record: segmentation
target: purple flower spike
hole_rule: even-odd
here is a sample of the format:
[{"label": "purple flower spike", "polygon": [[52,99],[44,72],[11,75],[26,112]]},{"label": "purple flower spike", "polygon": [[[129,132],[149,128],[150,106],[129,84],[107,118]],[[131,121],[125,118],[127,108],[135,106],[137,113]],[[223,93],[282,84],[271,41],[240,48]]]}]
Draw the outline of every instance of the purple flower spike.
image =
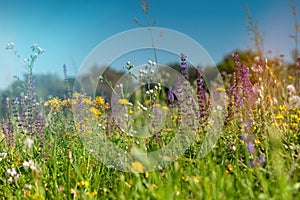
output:
[{"label": "purple flower spike", "polygon": [[188,67],[187,63],[186,62],[186,57],[182,52],[181,55],[181,61],[180,70],[181,74],[185,77],[186,80],[188,80],[188,75],[187,77],[186,71]]},{"label": "purple flower spike", "polygon": [[168,93],[168,99],[170,103],[173,103],[174,101],[174,95],[172,91],[172,89],[170,86]]}]

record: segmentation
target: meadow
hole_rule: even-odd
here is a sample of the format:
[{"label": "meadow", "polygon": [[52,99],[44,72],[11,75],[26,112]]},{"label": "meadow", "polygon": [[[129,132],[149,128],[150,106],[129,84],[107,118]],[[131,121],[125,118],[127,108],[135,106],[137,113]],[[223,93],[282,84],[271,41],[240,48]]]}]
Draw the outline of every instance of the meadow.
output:
[{"label": "meadow", "polygon": [[[123,65],[127,75],[124,80],[126,84],[119,83],[115,85],[106,76],[100,77],[97,81],[111,88],[112,95],[109,99],[102,95],[92,96],[72,90],[67,72],[67,66],[64,67],[66,90],[64,98],[54,97],[45,100],[36,93],[33,69],[38,57],[45,53],[39,45],[32,45],[32,56],[24,62],[28,71],[26,81],[20,81],[20,94],[15,97],[6,97],[6,116],[1,120],[0,143],[0,199],[300,199],[300,56],[290,65],[284,63],[284,54],[277,58],[269,58],[258,51],[253,51],[242,56],[233,52],[230,59],[233,67],[230,72],[219,68],[222,87],[215,87],[205,82],[205,71],[211,69],[189,66],[188,61],[189,55],[181,54],[178,58],[178,71],[173,83],[175,87],[167,87],[162,77],[155,78],[160,65],[150,59],[143,67],[136,70],[133,63],[128,62]],[[160,150],[164,151],[148,158],[147,155]],[[134,93],[130,93],[133,85],[138,86]],[[165,75],[166,69],[162,68],[159,75]],[[117,148],[124,151],[113,151]],[[9,49],[14,44],[8,44]],[[208,138],[214,138],[212,142]]]}]

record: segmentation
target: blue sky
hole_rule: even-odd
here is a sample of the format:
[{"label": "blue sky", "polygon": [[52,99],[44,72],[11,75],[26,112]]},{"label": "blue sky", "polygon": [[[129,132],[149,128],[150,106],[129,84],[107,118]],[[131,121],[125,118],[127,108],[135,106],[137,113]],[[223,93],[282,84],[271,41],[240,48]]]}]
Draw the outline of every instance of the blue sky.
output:
[{"label": "blue sky", "polygon": [[[68,66],[69,74],[74,76],[89,52],[100,43],[115,34],[139,27],[133,22],[133,18],[137,18],[144,24],[145,18],[138,0],[112,0],[108,1],[96,0],[80,0],[76,1],[48,0],[41,1],[35,0],[0,0],[0,89],[4,88],[13,81],[13,75],[21,76],[25,71],[22,60],[30,55],[30,46],[35,43],[39,44],[47,52],[40,56],[34,68],[34,73],[50,73],[62,76],[62,67],[64,63]],[[152,20],[157,19],[157,27],[169,28],[183,33],[192,38],[202,45],[216,63],[222,60],[223,56],[236,49],[245,49],[251,44],[245,24],[247,17],[244,4],[248,4],[253,17],[259,20],[259,29],[265,33],[265,50],[272,50],[274,56],[283,53],[289,57],[290,51],[294,44],[287,36],[293,32],[293,19],[288,0],[245,0],[235,1],[213,0],[187,0],[183,1],[155,0],[149,0],[150,7],[149,14]],[[13,51],[4,50],[8,42],[13,42],[15,46]],[[20,59],[14,54],[14,50],[18,52]]]}]

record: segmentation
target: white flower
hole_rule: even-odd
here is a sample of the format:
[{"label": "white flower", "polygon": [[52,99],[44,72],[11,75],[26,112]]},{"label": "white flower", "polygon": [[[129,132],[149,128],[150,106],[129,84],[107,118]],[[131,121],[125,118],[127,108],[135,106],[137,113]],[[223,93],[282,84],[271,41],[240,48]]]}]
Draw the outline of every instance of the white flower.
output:
[{"label": "white flower", "polygon": [[260,57],[259,56],[255,56],[254,59],[254,61],[258,63],[260,61]]},{"label": "white flower", "polygon": [[128,60],[126,64],[129,65],[132,63],[129,61]]},{"label": "white flower", "polygon": [[0,161],[1,161],[6,158],[7,154],[8,153],[2,152],[4,153],[0,153]]},{"label": "white flower", "polygon": [[300,106],[300,97],[296,95],[292,96],[289,98],[289,103],[290,107],[299,108]]},{"label": "white flower", "polygon": [[35,170],[37,168],[34,166],[34,162],[31,160],[27,161],[24,161],[23,164],[24,169],[27,170],[29,167],[31,170]]},{"label": "white flower", "polygon": [[17,173],[15,169],[16,168],[10,168],[12,169],[8,169],[6,173],[7,178],[8,177],[12,177],[16,175],[17,175]]},{"label": "white flower", "polygon": [[236,150],[236,146],[234,145],[230,148],[234,151]]},{"label": "white flower", "polygon": [[290,96],[295,94],[296,92],[296,90],[294,86],[293,85],[289,85],[286,87],[288,95]]},{"label": "white flower", "polygon": [[27,148],[31,148],[34,142],[32,139],[28,138],[26,138],[24,142],[24,144]]},{"label": "white flower", "polygon": [[153,62],[150,60],[148,60],[148,64],[151,65],[153,65]]}]

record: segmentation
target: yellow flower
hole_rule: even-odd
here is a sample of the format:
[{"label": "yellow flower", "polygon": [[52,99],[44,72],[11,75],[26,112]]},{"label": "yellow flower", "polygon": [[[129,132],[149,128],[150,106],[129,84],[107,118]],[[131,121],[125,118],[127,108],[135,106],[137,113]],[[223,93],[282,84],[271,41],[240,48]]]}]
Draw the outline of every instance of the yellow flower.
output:
[{"label": "yellow flower", "polygon": [[91,107],[89,110],[91,114],[94,114],[95,116],[99,116],[101,113],[99,110],[94,107]]},{"label": "yellow flower", "polygon": [[260,140],[259,139],[255,139],[254,143],[257,144],[262,144]]},{"label": "yellow flower", "polygon": [[279,110],[282,111],[286,111],[288,107],[285,105],[280,105]]},{"label": "yellow flower", "polygon": [[95,104],[98,105],[104,105],[105,102],[103,97],[99,96],[97,96],[94,101]]},{"label": "yellow flower", "polygon": [[144,172],[144,168],[143,164],[138,161],[136,161],[132,163],[131,166],[131,167],[134,172],[143,173]]},{"label": "yellow flower", "polygon": [[145,174],[145,178],[148,179],[149,177],[149,173],[147,171]]},{"label": "yellow flower", "polygon": [[200,182],[197,176],[195,176],[194,175],[193,180],[195,183],[199,183]]},{"label": "yellow flower", "polygon": [[232,166],[231,164],[227,166],[227,171],[229,172],[233,172],[235,166]]},{"label": "yellow flower", "polygon": [[98,194],[96,190],[92,191],[94,192],[88,192],[87,190],[86,195],[91,196],[96,196]]},{"label": "yellow flower", "polygon": [[152,102],[150,100],[145,100],[145,105],[148,105]]},{"label": "yellow flower", "polygon": [[178,118],[178,116],[176,115],[173,116],[173,121],[176,121]]},{"label": "yellow flower", "polygon": [[61,104],[61,103],[58,97],[56,97],[54,98],[49,100],[44,103],[44,106],[49,107],[50,107],[51,110],[58,110],[60,108]]},{"label": "yellow flower", "polygon": [[291,126],[294,127],[298,127],[298,123],[291,123]]},{"label": "yellow flower", "polygon": [[77,183],[78,188],[79,187],[84,187],[82,186],[87,187],[89,186],[89,182],[87,181],[81,181]]},{"label": "yellow flower", "polygon": [[278,80],[278,82],[276,82],[276,86],[278,89],[281,85],[281,84]]},{"label": "yellow flower", "polygon": [[118,102],[119,104],[124,105],[131,105],[133,104],[126,99],[119,99]]},{"label": "yellow flower", "polygon": [[288,76],[289,81],[290,80],[293,80],[293,76]]},{"label": "yellow flower", "polygon": [[218,87],[217,89],[216,87],[216,91],[221,92],[225,92],[226,90],[226,89],[222,87]]},{"label": "yellow flower", "polygon": [[182,180],[185,182],[188,182],[189,178],[184,176],[182,176]]},{"label": "yellow flower", "polygon": [[293,119],[297,119],[298,116],[293,114],[289,116],[291,117],[289,118]]},{"label": "yellow flower", "polygon": [[134,113],[135,112],[131,109],[130,108],[129,113],[130,115]]},{"label": "yellow flower", "polygon": [[152,190],[159,188],[156,186],[158,185],[153,184],[150,186]]},{"label": "yellow flower", "polygon": [[93,103],[91,99],[89,98],[83,98],[83,103],[87,105],[92,105]]},{"label": "yellow flower", "polygon": [[280,114],[277,114],[275,117],[275,119],[279,120],[282,119],[283,121],[284,117],[284,116]]},{"label": "yellow flower", "polygon": [[166,106],[162,106],[162,109],[168,111],[170,109]]}]

